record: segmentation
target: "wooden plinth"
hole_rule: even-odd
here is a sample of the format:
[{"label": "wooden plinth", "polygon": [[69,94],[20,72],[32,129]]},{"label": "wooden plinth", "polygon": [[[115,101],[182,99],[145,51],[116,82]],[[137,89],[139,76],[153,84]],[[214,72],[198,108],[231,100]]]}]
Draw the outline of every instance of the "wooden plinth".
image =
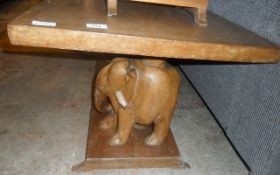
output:
[{"label": "wooden plinth", "polygon": [[[86,160],[80,164],[77,165],[72,168],[73,171],[88,171],[96,169],[112,169],[135,168],[178,168],[189,167],[188,164],[180,160],[180,155],[179,153],[171,131],[169,131],[168,136],[166,140],[162,145],[158,146],[149,146],[145,145],[144,140],[148,135],[152,133],[152,126],[148,126],[144,128],[134,128],[127,143],[122,146],[110,146],[108,142],[110,138],[114,135],[116,129],[105,130],[101,130],[98,126],[99,122],[105,117],[105,114],[100,113],[95,110],[94,106],[92,106],[91,116],[89,128],[87,147]],[[106,63],[105,61],[98,61],[96,67],[96,75],[100,67]]]}]

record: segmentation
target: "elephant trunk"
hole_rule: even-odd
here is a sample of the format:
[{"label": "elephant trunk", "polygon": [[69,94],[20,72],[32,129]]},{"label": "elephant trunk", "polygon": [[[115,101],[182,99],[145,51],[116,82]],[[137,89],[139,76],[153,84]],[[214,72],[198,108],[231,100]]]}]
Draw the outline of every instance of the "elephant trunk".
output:
[{"label": "elephant trunk", "polygon": [[95,99],[94,97],[95,106],[98,111],[103,113],[112,111],[112,108],[108,101],[107,97],[102,94],[97,88],[95,91]]}]

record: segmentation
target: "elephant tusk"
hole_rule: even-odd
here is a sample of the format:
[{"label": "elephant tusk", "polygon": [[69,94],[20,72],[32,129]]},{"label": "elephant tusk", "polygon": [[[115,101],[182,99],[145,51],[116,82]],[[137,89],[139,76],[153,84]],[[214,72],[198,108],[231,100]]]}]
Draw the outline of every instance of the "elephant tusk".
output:
[{"label": "elephant tusk", "polygon": [[115,92],[115,94],[117,98],[118,101],[123,108],[126,108],[127,106],[127,102],[121,90],[119,90]]}]

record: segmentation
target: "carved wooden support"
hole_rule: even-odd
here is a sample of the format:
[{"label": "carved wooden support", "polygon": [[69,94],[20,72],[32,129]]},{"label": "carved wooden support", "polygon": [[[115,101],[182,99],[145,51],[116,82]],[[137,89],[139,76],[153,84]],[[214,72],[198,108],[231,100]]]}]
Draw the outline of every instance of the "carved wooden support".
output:
[{"label": "carved wooden support", "polygon": [[113,16],[117,15],[117,0],[107,0],[107,15],[109,16]]},{"label": "carved wooden support", "polygon": [[193,16],[195,23],[202,27],[206,27],[208,25],[207,18],[207,9],[191,8],[186,8],[186,10],[190,12]]},{"label": "carved wooden support", "polygon": [[131,131],[135,124],[144,125],[154,124],[153,132],[145,140],[146,145],[159,145],[163,143],[167,135],[172,117],[176,106],[180,82],[180,76],[177,69],[174,68],[165,61],[163,60],[144,60],[134,59],[116,58],[108,65],[101,69],[97,76],[95,84],[95,105],[97,110],[101,112],[106,112],[109,114],[100,122],[99,127],[102,129],[108,129],[116,126],[116,132],[109,142],[112,145],[122,145],[126,143]]},{"label": "carved wooden support", "polygon": [[[190,11],[194,17],[194,20],[196,24],[203,27],[207,26],[207,14],[208,0],[163,0],[131,0],[129,1],[141,2],[158,4],[169,5],[184,7],[190,9],[187,11]],[[119,0],[107,0],[107,15],[109,16],[113,16],[117,15],[117,1]]]},{"label": "carved wooden support", "polygon": [[207,9],[195,9],[195,11],[194,18],[196,23],[201,26],[205,26],[203,27],[207,26]]}]

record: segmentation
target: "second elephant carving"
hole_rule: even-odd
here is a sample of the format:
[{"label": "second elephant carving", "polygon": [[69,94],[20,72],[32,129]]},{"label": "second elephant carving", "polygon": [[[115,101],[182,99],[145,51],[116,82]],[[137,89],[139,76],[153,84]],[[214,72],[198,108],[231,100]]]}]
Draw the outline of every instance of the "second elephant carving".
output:
[{"label": "second elephant carving", "polygon": [[98,111],[109,113],[100,123],[99,126],[102,129],[108,129],[113,127],[117,128],[116,132],[109,142],[110,145],[122,145],[126,143],[132,129],[135,124],[146,125],[153,123],[154,127],[153,132],[145,140],[146,145],[160,145],[165,139],[168,133],[170,123],[176,106],[180,83],[180,76],[177,69],[173,68],[172,66],[161,60],[142,60],[134,59],[116,58],[108,65],[101,69],[96,78],[95,97],[95,105]]}]

